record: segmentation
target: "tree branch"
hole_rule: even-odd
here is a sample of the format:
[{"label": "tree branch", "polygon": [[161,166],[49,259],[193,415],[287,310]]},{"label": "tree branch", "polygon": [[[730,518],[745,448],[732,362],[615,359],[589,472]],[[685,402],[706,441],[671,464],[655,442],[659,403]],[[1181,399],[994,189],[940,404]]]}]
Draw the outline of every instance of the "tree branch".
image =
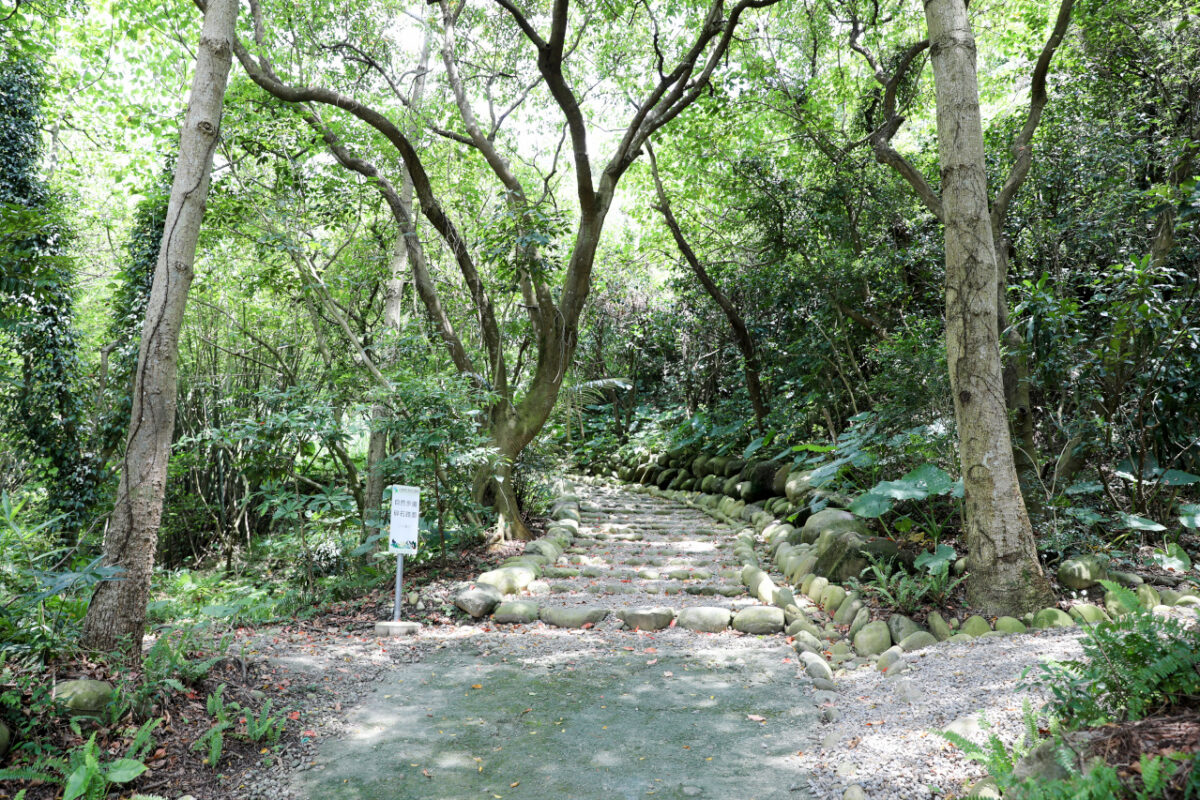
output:
[{"label": "tree branch", "polygon": [[1015,159],[1007,178],[992,204],[991,219],[994,237],[1000,237],[1011,201],[1025,180],[1031,167],[1032,157],[1031,140],[1039,124],[1042,113],[1047,101],[1046,80],[1051,60],[1062,41],[1069,25],[1074,0],[1062,0],[1054,27],[1037,61],[1032,75],[1030,107],[1023,127],[1014,140],[1012,150]]}]

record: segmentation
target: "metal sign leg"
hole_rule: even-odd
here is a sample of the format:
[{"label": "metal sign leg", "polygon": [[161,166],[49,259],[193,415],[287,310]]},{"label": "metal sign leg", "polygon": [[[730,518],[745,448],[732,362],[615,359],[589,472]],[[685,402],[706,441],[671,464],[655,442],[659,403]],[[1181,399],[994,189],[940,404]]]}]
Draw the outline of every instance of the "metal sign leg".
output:
[{"label": "metal sign leg", "polygon": [[404,556],[401,554],[397,556],[397,565],[395,585],[395,593],[393,617],[393,621],[399,621],[401,613],[402,591],[403,567],[403,562]]}]

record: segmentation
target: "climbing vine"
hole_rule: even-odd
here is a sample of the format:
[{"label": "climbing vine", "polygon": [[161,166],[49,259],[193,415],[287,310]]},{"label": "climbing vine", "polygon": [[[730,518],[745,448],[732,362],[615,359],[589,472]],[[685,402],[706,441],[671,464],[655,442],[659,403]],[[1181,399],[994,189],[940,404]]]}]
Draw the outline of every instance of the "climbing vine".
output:
[{"label": "climbing vine", "polygon": [[71,234],[57,199],[39,176],[41,97],[39,70],[28,60],[10,57],[0,63],[0,333],[4,351],[0,387],[0,412],[20,434],[13,444],[37,477],[56,488],[47,497],[47,508],[65,538],[72,538],[95,500],[94,466],[83,457],[80,444],[84,415],[78,387],[78,340],[73,321],[73,265],[64,254]]}]

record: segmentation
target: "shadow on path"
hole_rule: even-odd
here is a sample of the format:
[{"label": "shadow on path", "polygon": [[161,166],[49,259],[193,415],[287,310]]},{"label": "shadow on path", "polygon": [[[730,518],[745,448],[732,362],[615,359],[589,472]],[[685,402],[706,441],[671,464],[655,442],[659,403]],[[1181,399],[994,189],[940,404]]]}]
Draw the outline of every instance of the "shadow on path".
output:
[{"label": "shadow on path", "polygon": [[816,747],[818,723],[806,682],[797,681],[794,653],[779,641],[761,640],[761,647],[728,649],[717,638],[697,637],[692,653],[660,656],[643,649],[647,642],[630,633],[626,646],[637,646],[633,653],[618,644],[611,652],[577,651],[566,661],[543,665],[536,656],[504,660],[497,654],[478,655],[466,642],[431,653],[424,661],[387,674],[350,715],[348,735],[322,744],[316,767],[297,776],[295,788],[301,797],[347,800],[573,799],[648,798],[735,798],[739,800],[810,797],[797,753]]}]

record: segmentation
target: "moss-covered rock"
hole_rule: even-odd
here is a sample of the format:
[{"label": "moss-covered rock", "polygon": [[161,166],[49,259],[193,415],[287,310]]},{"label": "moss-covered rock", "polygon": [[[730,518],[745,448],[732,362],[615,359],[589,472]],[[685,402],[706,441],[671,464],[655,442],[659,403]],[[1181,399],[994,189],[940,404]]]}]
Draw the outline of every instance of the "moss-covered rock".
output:
[{"label": "moss-covered rock", "polygon": [[586,625],[599,623],[605,619],[609,613],[608,609],[599,607],[579,607],[565,608],[545,607],[540,609],[539,616],[541,620],[549,625],[557,627],[577,629],[582,628]]},{"label": "moss-covered rock", "polygon": [[540,568],[532,564],[526,563],[514,563],[483,573],[477,578],[476,583],[483,584],[489,584],[497,588],[503,594],[516,594],[526,587],[533,581],[540,577]]},{"label": "moss-covered rock", "polygon": [[77,679],[57,683],[54,688],[55,697],[67,707],[72,712],[84,714],[95,714],[103,710],[113,697],[114,690],[111,684],[103,681],[88,679]]},{"label": "moss-covered rock", "polygon": [[836,533],[844,531],[851,531],[857,533],[864,538],[870,535],[867,526],[862,520],[845,510],[833,508],[826,508],[812,515],[804,524],[802,531],[802,540],[806,542],[814,542],[823,531],[832,531]]},{"label": "moss-covered rock", "polygon": [[993,630],[986,619],[978,615],[973,615],[964,621],[961,626],[960,632],[974,637],[977,637]]},{"label": "moss-covered rock", "polygon": [[784,616],[782,608],[768,606],[758,606],[740,609],[733,617],[732,625],[734,629],[745,633],[761,635],[776,633],[782,631],[784,627]]},{"label": "moss-covered rock", "polygon": [[539,619],[539,607],[535,602],[521,600],[500,603],[496,608],[492,617],[492,621],[499,624],[529,624]]},{"label": "moss-covered rock", "polygon": [[784,492],[789,502],[798,505],[803,504],[811,493],[813,488],[811,484],[812,470],[805,470],[790,473],[784,481]]},{"label": "moss-covered rock", "polygon": [[1051,607],[1043,609],[1035,614],[1032,627],[1035,629],[1042,629],[1058,627],[1073,627],[1075,622],[1070,615],[1060,609]]},{"label": "moss-covered rock", "polygon": [[927,618],[926,623],[931,633],[940,641],[947,641],[953,634],[952,629],[939,612],[935,611],[929,614]]},{"label": "moss-covered rock", "polygon": [[1059,567],[1057,574],[1060,582],[1069,589],[1076,591],[1084,590],[1097,585],[1102,580],[1108,580],[1107,566],[1096,557],[1091,555],[1083,555],[1064,560]]},{"label": "moss-covered rock", "polygon": [[859,630],[853,638],[854,649],[861,656],[867,657],[880,654],[892,646],[891,636],[887,624],[882,621],[874,621],[866,624]]}]

